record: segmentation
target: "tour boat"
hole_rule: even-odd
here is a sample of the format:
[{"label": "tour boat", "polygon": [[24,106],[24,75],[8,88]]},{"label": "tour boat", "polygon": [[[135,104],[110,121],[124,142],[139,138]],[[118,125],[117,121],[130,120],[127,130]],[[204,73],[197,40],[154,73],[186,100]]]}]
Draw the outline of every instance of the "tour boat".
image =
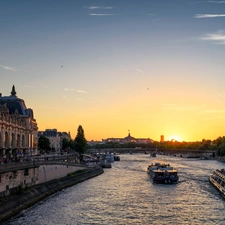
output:
[{"label": "tour boat", "polygon": [[210,181],[217,189],[222,195],[225,199],[225,171],[224,169],[218,170],[218,169],[214,171],[212,175],[211,175],[209,179]]},{"label": "tour boat", "polygon": [[178,172],[178,170],[170,166],[169,164],[155,163],[156,164],[152,164],[148,165],[147,172],[150,176],[153,182],[156,183],[170,184],[177,183],[179,179]]},{"label": "tour boat", "polygon": [[112,168],[111,162],[110,162],[106,159],[100,159],[100,166],[103,168]]}]

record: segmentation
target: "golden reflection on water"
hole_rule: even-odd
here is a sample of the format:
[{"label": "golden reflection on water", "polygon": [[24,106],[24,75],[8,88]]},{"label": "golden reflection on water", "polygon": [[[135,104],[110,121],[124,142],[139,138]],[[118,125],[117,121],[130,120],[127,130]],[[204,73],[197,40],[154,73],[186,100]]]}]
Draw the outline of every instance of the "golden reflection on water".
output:
[{"label": "golden reflection on water", "polygon": [[26,211],[23,216],[10,221],[8,224],[30,224],[35,225],[52,224],[56,225],[65,224],[75,224],[79,225],[86,224],[117,225],[128,224],[179,224],[224,224],[225,218],[224,211],[225,201],[209,182],[208,179],[215,168],[222,168],[223,164],[214,161],[194,160],[176,157],[162,156],[157,156],[156,161],[159,160],[170,164],[178,169],[180,179],[178,184],[169,185],[157,184],[153,184],[149,178],[146,170],[148,165],[152,160],[148,155],[142,154],[120,155],[121,160],[114,163],[111,169],[105,169],[104,174],[76,185],[61,192]]}]

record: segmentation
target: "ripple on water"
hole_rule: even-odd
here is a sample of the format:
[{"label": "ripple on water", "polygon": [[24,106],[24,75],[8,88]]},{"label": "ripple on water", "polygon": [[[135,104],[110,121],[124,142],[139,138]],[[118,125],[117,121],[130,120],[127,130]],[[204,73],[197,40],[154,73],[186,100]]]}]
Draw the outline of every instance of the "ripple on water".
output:
[{"label": "ripple on water", "polygon": [[[104,174],[64,190],[29,209],[24,211],[17,217],[7,222],[7,224],[40,225],[66,225],[80,225],[85,224],[100,225],[106,225],[153,224],[158,224],[162,225],[175,224],[202,225],[213,224],[220,225],[225,224],[225,214],[224,216],[225,201],[214,187],[209,183],[208,178],[215,169],[224,167],[222,164],[215,161],[193,160],[189,160],[177,157],[159,156],[154,160],[145,154],[129,154],[127,155],[120,155],[120,162],[114,162],[111,169],[105,170]],[[169,163],[178,169],[180,180],[178,184],[172,185],[167,185],[153,184],[146,173],[147,165],[155,160]]]}]

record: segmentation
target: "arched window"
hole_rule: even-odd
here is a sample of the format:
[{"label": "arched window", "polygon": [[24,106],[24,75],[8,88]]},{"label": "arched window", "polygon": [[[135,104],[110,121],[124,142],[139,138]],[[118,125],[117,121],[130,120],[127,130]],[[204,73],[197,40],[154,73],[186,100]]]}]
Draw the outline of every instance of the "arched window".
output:
[{"label": "arched window", "polygon": [[23,134],[22,139],[21,143],[23,145],[20,147],[25,147],[25,136]]},{"label": "arched window", "polygon": [[11,135],[11,147],[14,148],[15,146],[15,142],[16,142],[15,138],[15,134],[13,132]]},{"label": "arched window", "polygon": [[20,148],[21,146],[21,144],[20,135],[18,133],[17,137],[17,141],[16,139],[17,143],[16,146],[18,147],[16,148]]},{"label": "arched window", "polygon": [[8,132],[5,132],[4,140],[5,146],[5,147],[9,147],[9,137]]},{"label": "arched window", "polygon": [[3,148],[3,141],[2,136],[0,131],[0,148]]}]

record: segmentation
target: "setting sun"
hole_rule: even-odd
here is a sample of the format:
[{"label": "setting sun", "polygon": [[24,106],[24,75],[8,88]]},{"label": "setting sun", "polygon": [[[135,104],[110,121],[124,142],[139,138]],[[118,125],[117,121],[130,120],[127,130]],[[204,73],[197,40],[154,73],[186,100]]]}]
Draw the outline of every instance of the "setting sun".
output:
[{"label": "setting sun", "polygon": [[173,135],[169,137],[169,141],[175,141],[182,142],[182,139],[177,135]]}]

